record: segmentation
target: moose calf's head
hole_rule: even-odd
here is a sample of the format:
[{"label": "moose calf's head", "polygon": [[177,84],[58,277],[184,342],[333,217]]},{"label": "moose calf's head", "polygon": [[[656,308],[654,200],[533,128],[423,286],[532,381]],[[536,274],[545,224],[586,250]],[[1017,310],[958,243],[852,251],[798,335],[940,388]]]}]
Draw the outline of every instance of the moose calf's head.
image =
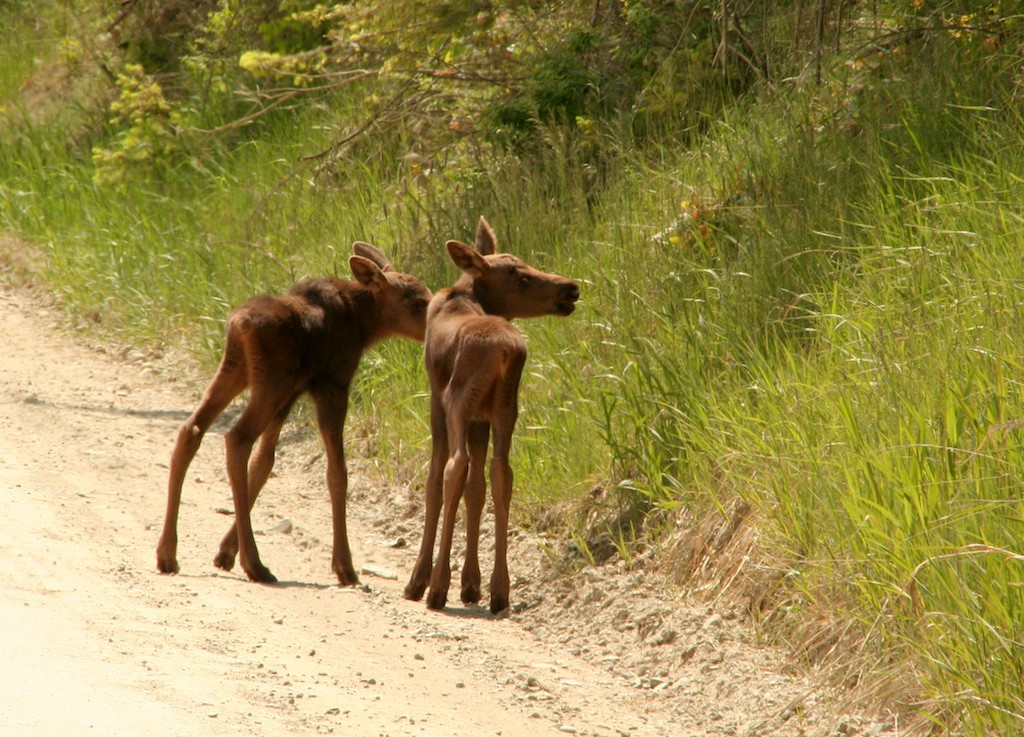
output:
[{"label": "moose calf's head", "polygon": [[578,285],[570,279],[533,268],[517,257],[506,253],[497,253],[497,239],[490,225],[482,216],[478,225],[475,248],[459,241],[447,241],[446,246],[452,261],[465,273],[459,285],[468,287],[487,314],[498,315],[508,319],[536,317],[546,315],[571,315],[581,294]]},{"label": "moose calf's head", "polygon": [[384,331],[378,337],[382,339],[388,337],[402,337],[422,342],[425,336],[427,309],[432,296],[430,290],[415,277],[396,271],[388,260],[378,249],[364,242],[356,242],[353,246],[355,253],[349,260],[350,269],[357,281],[375,293],[380,310],[380,320]]}]

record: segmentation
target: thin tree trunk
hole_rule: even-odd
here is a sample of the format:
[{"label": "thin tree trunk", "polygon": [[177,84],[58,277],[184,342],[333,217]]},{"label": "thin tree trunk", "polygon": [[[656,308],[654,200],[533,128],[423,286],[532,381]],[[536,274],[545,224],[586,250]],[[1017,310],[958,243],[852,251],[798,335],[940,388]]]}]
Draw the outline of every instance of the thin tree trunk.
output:
[{"label": "thin tree trunk", "polygon": [[822,60],[823,42],[825,33],[827,4],[827,0],[819,0],[817,12],[817,31],[815,45],[816,81],[820,86],[822,79]]}]

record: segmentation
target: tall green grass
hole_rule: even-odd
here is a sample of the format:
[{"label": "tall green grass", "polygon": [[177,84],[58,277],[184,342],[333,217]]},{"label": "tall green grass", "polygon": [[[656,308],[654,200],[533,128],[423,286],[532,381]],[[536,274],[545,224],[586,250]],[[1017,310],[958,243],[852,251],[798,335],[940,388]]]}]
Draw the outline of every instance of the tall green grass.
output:
[{"label": "tall green grass", "polygon": [[[858,633],[862,650],[873,653],[877,678],[892,668],[915,674],[923,688],[912,708],[951,731],[1016,733],[1024,722],[1021,589],[1022,563],[1021,445],[1024,257],[1019,232],[1022,219],[1022,121],[1010,112],[949,98],[909,115],[918,98],[908,88],[895,124],[863,116],[858,130],[809,133],[811,107],[755,107],[720,125],[701,150],[665,156],[656,171],[646,162],[627,161],[600,203],[584,202],[573,185],[558,200],[565,208],[546,212],[535,189],[521,185],[516,203],[536,215],[516,222],[523,240],[537,246],[559,231],[578,244],[566,268],[585,277],[583,310],[569,321],[526,327],[547,384],[529,383],[520,444],[528,443],[526,491],[550,501],[550,490],[533,488],[534,478],[579,497],[596,484],[615,485],[632,503],[649,509],[685,506],[699,515],[726,508],[737,497],[752,505],[775,554],[782,553],[806,603],[796,611],[828,612]],[[921,93],[933,96],[936,80],[926,80]]]},{"label": "tall green grass", "polygon": [[[210,371],[222,347],[223,321],[231,307],[257,291],[281,291],[302,275],[346,275],[351,240],[368,239],[437,289],[457,276],[442,247],[445,238],[471,239],[477,216],[486,214],[504,247],[542,268],[578,279],[583,297],[576,315],[520,322],[531,347],[514,450],[519,511],[584,500],[597,487],[634,512],[687,510],[696,518],[727,510],[737,498],[752,507],[764,545],[783,569],[792,618],[810,612],[859,637],[862,671],[900,669],[920,680],[919,693],[890,695],[896,707],[916,709],[955,732],[1018,732],[1024,715],[1021,494],[1024,252],[1019,234],[1024,216],[1024,121],[990,100],[999,72],[959,59],[903,84],[888,81],[851,100],[837,99],[828,88],[739,100],[692,149],[666,140],[640,149],[629,145],[628,125],[601,131],[601,161],[593,168],[593,140],[552,127],[543,155],[531,160],[495,152],[463,160],[449,170],[415,171],[404,159],[412,134],[368,136],[326,177],[298,159],[328,146],[361,103],[358,93],[265,122],[163,180],[118,191],[95,185],[87,148],[69,122],[34,123],[8,106],[0,155],[0,226],[26,239],[47,257],[41,278],[89,328],[145,345],[186,348]],[[396,479],[422,480],[429,438],[420,347],[395,340],[370,353],[359,374],[349,434]],[[660,530],[631,513],[607,521],[624,548],[633,533],[655,542]]]},{"label": "tall green grass", "polygon": [[[611,476],[659,506],[714,509],[739,496],[769,524],[774,549],[786,551],[810,606],[842,611],[881,654],[880,669],[910,662],[925,686],[919,708],[940,722],[978,734],[1018,731],[1023,720],[1020,639],[1024,618],[1020,605],[1022,510],[1020,489],[1021,345],[1020,299],[1024,264],[1018,232],[1022,215],[1020,121],[1011,115],[995,121],[991,111],[957,109],[960,152],[909,125],[886,139],[850,139],[833,151],[770,143],[754,123],[723,127],[714,150],[723,158],[680,157],[681,180],[707,183],[707,211],[685,220],[677,236],[685,249],[669,252],[618,224],[609,230],[613,248],[596,252],[624,254],[614,267],[592,269],[609,280],[595,287],[598,319],[583,327],[588,357],[601,367],[577,392],[594,400],[586,406],[611,461]],[[770,182],[765,191],[733,188],[750,181]],[[746,159],[737,139],[754,142]],[[638,222],[659,222],[654,208]],[[671,178],[657,183],[671,191]]]}]

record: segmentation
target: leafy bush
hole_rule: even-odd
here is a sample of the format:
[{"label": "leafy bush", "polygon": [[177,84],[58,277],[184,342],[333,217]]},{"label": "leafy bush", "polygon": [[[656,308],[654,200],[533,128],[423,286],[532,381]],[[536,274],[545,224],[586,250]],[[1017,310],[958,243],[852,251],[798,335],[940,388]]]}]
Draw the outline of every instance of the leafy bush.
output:
[{"label": "leafy bush", "polygon": [[117,79],[120,95],[110,106],[114,116],[110,121],[111,126],[121,129],[112,148],[98,146],[93,149],[93,162],[96,168],[95,175],[96,184],[123,187],[160,175],[166,176],[174,158],[180,151],[181,117],[166,99],[159,83],[145,73],[140,65],[127,65]]}]

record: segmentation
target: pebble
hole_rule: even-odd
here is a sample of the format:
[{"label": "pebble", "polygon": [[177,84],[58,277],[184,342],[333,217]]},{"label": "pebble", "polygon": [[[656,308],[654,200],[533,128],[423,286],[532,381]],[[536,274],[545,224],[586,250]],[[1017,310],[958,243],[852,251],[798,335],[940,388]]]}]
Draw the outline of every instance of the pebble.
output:
[{"label": "pebble", "polygon": [[674,643],[678,636],[678,632],[670,627],[661,632],[657,638],[653,640],[653,645],[666,645]]},{"label": "pebble", "polygon": [[723,621],[723,617],[717,614],[711,615],[713,616],[708,617],[704,624],[704,628],[708,628],[717,627],[721,625]]},{"label": "pebble", "polygon": [[362,566],[361,571],[362,574],[375,576],[382,579],[397,580],[398,576],[396,571],[379,566],[370,564]]},{"label": "pebble", "polygon": [[271,527],[265,530],[265,534],[290,534],[293,530],[293,524],[291,520],[286,517]]}]

